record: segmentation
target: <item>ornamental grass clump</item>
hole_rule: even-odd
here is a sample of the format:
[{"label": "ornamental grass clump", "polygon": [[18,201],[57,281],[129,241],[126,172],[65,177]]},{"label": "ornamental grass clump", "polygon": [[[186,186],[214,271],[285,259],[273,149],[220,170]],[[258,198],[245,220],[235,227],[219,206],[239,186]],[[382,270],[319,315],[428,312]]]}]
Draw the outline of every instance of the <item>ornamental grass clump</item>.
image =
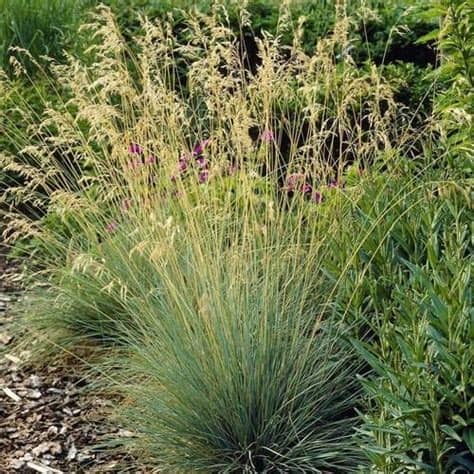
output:
[{"label": "ornamental grass clump", "polygon": [[[82,278],[83,267],[76,262],[91,259],[99,269],[104,263],[107,243],[136,225],[130,215],[143,222],[187,219],[188,208],[203,205],[216,220],[233,205],[244,216],[249,207],[265,209],[270,201],[275,208],[285,208],[297,233],[303,213],[323,225],[324,196],[341,194],[345,170],[349,164],[361,173],[373,163],[387,161],[409,142],[410,130],[395,131],[398,110],[391,89],[372,67],[368,72],[359,72],[348,54],[339,54],[347,49],[349,21],[342,13],[333,35],[321,41],[313,57],[305,55],[300,48],[297,34],[292,49],[281,49],[276,38],[269,37],[259,42],[261,65],[255,74],[246,69],[240,46],[225,22],[225,11],[217,5],[211,17],[197,14],[188,18],[188,35],[193,41],[178,45],[167,22],[142,20],[144,33],[136,38],[135,54],[123,38],[110,11],[102,8],[94,23],[82,29],[92,42],[84,60],[69,57],[66,64],[49,66],[55,77],[53,86],[63,85],[59,100],[46,102],[40,124],[36,112],[19,96],[15,113],[22,116],[16,123],[7,116],[3,131],[19,143],[28,143],[16,153],[3,152],[0,158],[3,169],[17,177],[17,186],[11,186],[2,198],[6,226],[3,233],[11,242],[20,239],[22,248],[61,300],[63,278]],[[178,86],[174,58],[178,54],[188,62],[188,85],[184,90]],[[67,329],[68,321],[80,321],[86,311],[65,319],[63,310],[55,321]],[[358,194],[347,188],[349,200]],[[11,83],[4,77],[4,86],[7,91]],[[242,10],[242,23],[250,21]],[[130,249],[138,244],[130,238]],[[56,312],[48,311],[49,320]]]},{"label": "ornamental grass clump", "polygon": [[211,232],[204,246],[191,229],[180,232],[173,224],[169,229],[172,247],[183,238],[185,248],[178,254],[165,250],[157,263],[163,284],[159,291],[133,303],[133,312],[140,315],[141,332],[130,340],[134,358],[128,375],[137,382],[124,385],[123,390],[134,401],[125,405],[122,420],[139,435],[135,442],[142,455],[167,469],[194,472],[258,472],[346,470],[364,464],[354,437],[357,418],[355,409],[360,400],[360,387],[355,375],[360,369],[354,353],[344,342],[343,335],[328,324],[317,301],[324,287],[318,280],[320,248],[307,252],[297,236],[288,236],[288,241],[272,235],[275,225],[268,221],[266,233],[244,222],[243,229],[233,230],[231,242],[222,242]]},{"label": "ornamental grass clump", "polygon": [[[124,371],[127,382],[120,387],[129,400],[120,410],[122,422],[137,434],[134,444],[144,458],[170,470],[234,472],[263,472],[271,470],[318,470],[344,468],[364,463],[353,437],[357,419],[355,409],[360,399],[360,388],[354,375],[361,369],[341,330],[328,323],[329,313],[323,304],[329,291],[321,271],[321,261],[325,258],[323,229],[294,225],[287,214],[269,202],[262,208],[247,200],[245,212],[230,201],[221,204],[221,214],[210,213],[208,206],[183,204],[189,195],[183,195],[179,202],[186,207],[186,218],[144,223],[134,219],[130,229],[117,228],[114,239],[123,231],[128,238],[133,238],[135,228],[148,229],[147,238],[122,257],[130,266],[139,256],[143,263],[133,268],[133,279],[143,288],[131,291],[131,274],[127,279],[129,294],[123,299],[126,311],[134,323],[134,329],[126,331],[124,338],[132,357]],[[334,206],[335,215],[343,213]]]}]

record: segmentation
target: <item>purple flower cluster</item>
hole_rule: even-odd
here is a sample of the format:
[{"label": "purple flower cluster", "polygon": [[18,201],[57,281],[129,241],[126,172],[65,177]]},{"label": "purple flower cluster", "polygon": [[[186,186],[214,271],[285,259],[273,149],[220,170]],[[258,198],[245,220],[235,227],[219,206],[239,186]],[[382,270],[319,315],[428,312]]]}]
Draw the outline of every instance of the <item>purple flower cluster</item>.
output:
[{"label": "purple flower cluster", "polygon": [[128,150],[129,154],[136,155],[142,155],[144,151],[142,147],[139,144],[135,143],[131,143],[129,146]]},{"label": "purple flower cluster", "polygon": [[305,197],[309,197],[311,201],[318,204],[323,202],[324,198],[321,192],[317,190],[314,190],[312,185],[305,181],[305,175],[301,173],[295,173],[288,176],[286,180],[286,185],[284,188],[289,194],[293,194],[297,192],[301,192]]},{"label": "purple flower cluster", "polygon": [[210,144],[211,140],[209,139],[207,139],[199,143],[194,147],[193,152],[193,156],[200,157],[203,153],[206,147]]},{"label": "purple flower cluster", "polygon": [[196,144],[191,154],[183,154],[179,157],[177,169],[177,173],[170,178],[175,181],[179,175],[183,175],[194,165],[199,170],[198,175],[198,179],[199,183],[203,184],[207,182],[209,178],[208,160],[204,156],[204,151],[211,141],[209,138]]},{"label": "purple flower cluster", "polygon": [[270,143],[275,141],[275,137],[273,131],[270,129],[265,129],[261,134],[260,139],[261,137],[262,142],[266,143]]},{"label": "purple flower cluster", "polygon": [[143,147],[136,143],[131,143],[128,149],[128,153],[134,157],[128,164],[128,168],[134,170],[138,169],[144,165],[151,165],[156,164],[158,160],[156,156],[152,154],[145,158],[145,153]]},{"label": "purple flower cluster", "polygon": [[[171,178],[173,182],[180,176],[186,174],[192,167],[198,171],[197,179],[199,183],[203,184],[208,182],[210,177],[209,167],[209,163],[204,154],[206,149],[211,142],[211,139],[205,139],[195,145],[191,153],[181,155],[178,160],[177,171]],[[315,190],[311,184],[307,182],[305,174],[301,173],[292,173],[286,179],[284,189],[289,195],[300,193],[316,204],[321,204],[324,200],[322,192]],[[143,166],[156,164],[158,160],[156,156],[152,154],[146,156],[144,148],[137,143],[129,143],[128,152],[133,158],[128,164],[129,169],[136,170]],[[265,143],[271,143],[275,141],[275,136],[272,130],[264,129],[260,136],[261,141]],[[119,227],[118,221],[112,220],[105,226],[105,230],[112,235]],[[131,208],[133,203],[129,197],[122,200],[121,206],[122,212],[126,213]],[[340,188],[343,186],[338,179],[332,179],[327,185],[328,188]],[[231,176],[235,174],[238,170],[237,164],[230,164],[226,173]],[[175,190],[172,196],[179,197],[180,192]]]},{"label": "purple flower cluster", "polygon": [[121,206],[123,211],[127,211],[131,208],[132,204],[132,200],[130,198],[126,198],[122,200],[122,204]]},{"label": "purple flower cluster", "polygon": [[113,220],[107,224],[105,228],[107,232],[111,234],[115,232],[118,228],[118,223],[114,220]]}]

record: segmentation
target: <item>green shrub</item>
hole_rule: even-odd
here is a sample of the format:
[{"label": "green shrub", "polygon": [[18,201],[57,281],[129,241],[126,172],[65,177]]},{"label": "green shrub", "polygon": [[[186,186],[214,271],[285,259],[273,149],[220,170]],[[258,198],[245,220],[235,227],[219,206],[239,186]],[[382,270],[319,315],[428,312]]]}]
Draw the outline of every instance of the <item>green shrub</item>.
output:
[{"label": "green shrub", "polygon": [[[358,339],[353,342],[377,374],[364,382],[371,399],[370,408],[364,416],[365,423],[362,429],[362,441],[375,469],[386,472],[408,469],[417,469],[429,472],[448,472],[472,468],[473,447],[471,437],[474,428],[472,378],[472,313],[472,285],[470,258],[471,238],[469,228],[473,215],[466,182],[429,181],[421,174],[410,182],[409,178],[374,179],[372,185],[368,182],[351,221],[351,231],[342,242],[336,238],[339,265],[335,275],[344,275],[338,286],[339,312],[342,318],[358,328]],[[358,251],[353,257],[346,253],[355,245]],[[363,236],[354,242],[354,235]]]},{"label": "green shrub", "polygon": [[[381,456],[384,468],[391,466],[417,467],[440,473],[456,469],[467,472],[473,469],[474,446],[473,441],[474,429],[472,377],[472,313],[472,282],[469,259],[469,224],[473,218],[462,195],[451,195],[449,200],[443,199],[432,213],[426,213],[426,225],[430,226],[431,234],[426,241],[427,258],[425,263],[401,262],[401,267],[406,273],[406,282],[394,285],[392,310],[388,316],[390,320],[380,328],[382,359],[381,365],[374,365],[381,378],[367,386],[375,397],[377,417],[367,417],[368,423],[381,447],[390,447],[390,451]],[[385,421],[379,426],[380,413]],[[368,449],[376,457],[376,449]]]},{"label": "green shrub", "polygon": [[474,46],[474,7],[468,2],[457,0],[433,1],[432,8],[426,11],[425,15],[429,18],[441,18],[440,24],[441,28],[430,33],[425,40],[437,38],[440,52],[441,63],[437,73],[444,86],[443,90],[438,95],[435,102],[435,110],[438,126],[440,152],[445,154],[445,164],[454,172],[459,171],[462,176],[471,174],[474,151],[473,147],[474,137],[474,57],[472,53]]},{"label": "green shrub", "polygon": [[10,48],[20,48],[28,50],[34,61],[41,61],[41,56],[46,55],[58,59],[63,58],[63,49],[70,44],[75,30],[79,23],[83,9],[88,4],[89,0],[0,0],[0,52],[0,63],[4,69],[9,69],[9,57],[12,53],[31,73],[34,67],[33,62],[24,53],[10,52]]},{"label": "green shrub", "polygon": [[[472,387],[472,284],[470,255],[472,251],[471,225],[473,216],[469,163],[472,156],[472,135],[470,69],[465,53],[472,43],[468,5],[462,2],[440,2],[434,12],[445,15],[440,41],[442,56],[441,68],[435,72],[441,79],[442,93],[434,96],[436,122],[431,130],[439,138],[424,144],[425,158],[409,164],[403,164],[389,180],[375,174],[370,176],[350,222],[352,233],[340,233],[334,240],[338,250],[328,272],[339,279],[337,312],[348,322],[358,322],[354,344],[375,372],[374,376],[365,379],[364,384],[370,400],[361,431],[361,442],[376,471],[385,472],[415,470],[426,472],[471,472],[474,467],[474,399]],[[348,251],[355,244],[357,251],[352,257]],[[459,128],[460,118],[467,126]],[[354,242],[354,234],[362,237]]]}]

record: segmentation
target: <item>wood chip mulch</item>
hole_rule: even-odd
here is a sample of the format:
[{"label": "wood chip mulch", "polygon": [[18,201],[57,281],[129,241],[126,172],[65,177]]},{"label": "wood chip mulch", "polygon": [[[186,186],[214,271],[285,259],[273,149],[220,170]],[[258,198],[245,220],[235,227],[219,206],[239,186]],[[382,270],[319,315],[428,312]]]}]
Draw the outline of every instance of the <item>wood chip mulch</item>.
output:
[{"label": "wood chip mulch", "polygon": [[9,328],[13,320],[7,309],[15,297],[17,288],[5,284],[3,276],[12,271],[0,254],[0,473],[88,473],[123,472],[144,473],[149,472],[127,453],[96,447],[108,441],[111,437],[118,438],[132,435],[107,421],[106,415],[111,409],[114,401],[106,398],[101,398],[87,390],[87,382],[67,366],[54,365],[40,368],[29,360],[30,354],[27,350],[19,353],[12,351],[16,341]]}]

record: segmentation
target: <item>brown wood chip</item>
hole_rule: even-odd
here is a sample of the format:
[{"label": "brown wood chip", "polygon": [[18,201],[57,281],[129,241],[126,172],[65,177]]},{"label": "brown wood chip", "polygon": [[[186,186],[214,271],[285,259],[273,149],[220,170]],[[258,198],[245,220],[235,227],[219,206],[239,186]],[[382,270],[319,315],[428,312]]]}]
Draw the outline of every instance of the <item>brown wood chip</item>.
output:
[{"label": "brown wood chip", "polygon": [[19,396],[14,392],[8,388],[4,387],[2,390],[6,395],[16,402],[19,402],[21,399],[21,397]]},{"label": "brown wood chip", "polygon": [[22,361],[19,358],[10,354],[6,354],[4,357],[10,361],[16,364],[18,364]]},{"label": "brown wood chip", "polygon": [[56,473],[63,474],[63,472],[59,470],[51,468],[52,467],[42,465],[42,464],[37,463],[33,462],[28,462],[27,465],[30,469],[32,469],[37,472],[39,472],[45,474]]}]

